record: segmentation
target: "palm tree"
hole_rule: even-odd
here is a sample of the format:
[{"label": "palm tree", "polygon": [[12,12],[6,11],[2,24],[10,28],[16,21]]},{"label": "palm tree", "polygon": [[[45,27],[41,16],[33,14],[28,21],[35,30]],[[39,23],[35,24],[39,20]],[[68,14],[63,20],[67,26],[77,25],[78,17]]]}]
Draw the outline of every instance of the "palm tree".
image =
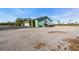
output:
[{"label": "palm tree", "polygon": [[71,18],[69,21],[69,24],[71,24]]},{"label": "palm tree", "polygon": [[79,24],[77,22],[76,20],[76,24]]},{"label": "palm tree", "polygon": [[60,24],[60,20],[56,21],[59,23],[57,24]]}]

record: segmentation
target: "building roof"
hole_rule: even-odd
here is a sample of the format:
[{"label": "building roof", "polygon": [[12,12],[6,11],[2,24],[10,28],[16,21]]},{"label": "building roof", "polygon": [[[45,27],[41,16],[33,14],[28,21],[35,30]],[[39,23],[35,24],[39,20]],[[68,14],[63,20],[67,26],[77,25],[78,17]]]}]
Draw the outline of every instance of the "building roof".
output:
[{"label": "building roof", "polygon": [[43,20],[41,21],[48,19],[51,21],[53,21],[48,17],[46,16],[42,16],[44,17],[40,17],[33,20]]}]

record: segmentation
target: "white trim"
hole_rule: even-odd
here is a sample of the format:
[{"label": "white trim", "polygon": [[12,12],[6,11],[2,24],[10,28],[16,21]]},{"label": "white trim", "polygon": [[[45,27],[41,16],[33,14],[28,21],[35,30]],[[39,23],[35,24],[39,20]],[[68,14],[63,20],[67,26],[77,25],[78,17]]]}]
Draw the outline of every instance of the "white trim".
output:
[{"label": "white trim", "polygon": [[38,27],[37,20],[35,20],[35,27]]}]

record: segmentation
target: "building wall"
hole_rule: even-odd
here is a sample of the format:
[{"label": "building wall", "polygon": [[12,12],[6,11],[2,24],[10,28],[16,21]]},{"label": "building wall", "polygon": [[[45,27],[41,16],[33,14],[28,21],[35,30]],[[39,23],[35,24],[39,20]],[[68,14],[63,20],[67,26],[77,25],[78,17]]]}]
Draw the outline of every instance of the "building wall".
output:
[{"label": "building wall", "polygon": [[30,27],[29,21],[26,21],[22,23],[22,26]]},{"label": "building wall", "polygon": [[50,20],[46,19],[47,20],[32,20],[24,22],[24,26],[31,27],[45,27],[45,21],[47,21],[47,23],[50,23]]},{"label": "building wall", "polygon": [[45,26],[45,22],[46,20],[48,25],[49,23],[50,25],[51,21],[47,19],[45,20],[37,20],[38,27],[44,27]]},{"label": "building wall", "polygon": [[38,27],[38,22],[39,21],[35,20],[35,27]]},{"label": "building wall", "polygon": [[28,27],[30,27],[29,23],[25,23],[24,25]]},{"label": "building wall", "polygon": [[38,26],[39,27],[44,27],[44,21],[37,21],[38,23],[37,22]]}]

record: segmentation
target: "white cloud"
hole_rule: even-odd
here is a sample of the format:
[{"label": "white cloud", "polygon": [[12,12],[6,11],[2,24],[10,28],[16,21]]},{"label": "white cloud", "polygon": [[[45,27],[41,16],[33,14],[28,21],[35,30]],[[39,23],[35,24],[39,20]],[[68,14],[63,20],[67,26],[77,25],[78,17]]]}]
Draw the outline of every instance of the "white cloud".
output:
[{"label": "white cloud", "polygon": [[73,9],[69,11],[60,15],[52,16],[49,17],[55,18],[54,19],[56,23],[58,19],[59,20],[62,22],[67,23],[68,23],[71,18],[71,22],[74,23],[77,21],[79,24],[79,9]]},{"label": "white cloud", "polygon": [[23,17],[25,13],[23,13],[25,12],[20,9],[16,8],[14,11],[14,12],[17,16],[18,17]]},{"label": "white cloud", "polygon": [[15,21],[16,17],[17,16],[10,14],[12,13],[8,13],[2,12],[0,10],[0,22],[4,22],[11,21]]},{"label": "white cloud", "polygon": [[16,12],[21,13],[19,14],[23,14],[25,13],[21,10],[17,8],[16,7]]}]

